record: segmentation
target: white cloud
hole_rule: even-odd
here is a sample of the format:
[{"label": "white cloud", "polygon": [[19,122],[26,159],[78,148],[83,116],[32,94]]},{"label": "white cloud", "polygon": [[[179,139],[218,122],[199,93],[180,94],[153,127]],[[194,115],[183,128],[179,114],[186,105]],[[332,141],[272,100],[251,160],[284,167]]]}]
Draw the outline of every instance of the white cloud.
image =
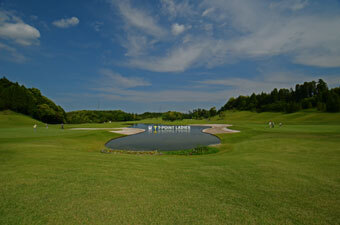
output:
[{"label": "white cloud", "polygon": [[155,44],[162,40],[168,39],[169,32],[161,26],[159,25],[157,20],[146,10],[138,8],[132,6],[129,1],[122,1],[108,0],[115,11],[116,9],[123,20],[123,24],[122,28],[124,32],[120,35],[117,35],[119,40],[121,44],[126,50],[125,56],[131,59],[143,57],[148,56],[153,49]]},{"label": "white cloud", "polygon": [[279,0],[281,1],[273,2],[270,5],[271,8],[277,8],[283,10],[289,9],[295,11],[300,10],[308,6],[309,5],[309,1],[307,0]]},{"label": "white cloud", "polygon": [[148,13],[140,9],[134,8],[127,2],[123,1],[118,4],[119,9],[121,14],[125,20],[128,25],[139,29],[140,31],[152,36],[157,37],[162,37],[166,35],[167,31],[162,28],[162,27],[158,25],[154,18],[149,15],[148,14]]},{"label": "white cloud", "polygon": [[192,9],[192,7],[187,0],[181,0],[180,2],[172,0],[161,0],[162,8],[162,12],[167,15],[168,15],[170,19],[173,19],[177,17],[184,17],[188,19],[188,17],[196,14],[195,10]]},{"label": "white cloud", "polygon": [[203,50],[207,47],[205,45],[193,44],[195,45],[181,46],[174,49],[168,54],[162,57],[152,57],[140,59],[131,59],[130,64],[136,67],[145,69],[158,72],[179,72],[184,71],[195,63],[201,55]]},{"label": "white cloud", "polygon": [[[225,101],[226,95],[231,93],[228,91],[205,91],[194,89],[189,89],[186,87],[179,87],[175,89],[159,90],[155,91],[154,87],[147,81],[141,78],[137,77],[131,77],[123,76],[111,70],[107,69],[103,69],[99,72],[104,76],[98,80],[93,83],[97,86],[91,87],[91,89],[97,92],[94,96],[104,98],[108,100],[122,100],[125,102],[141,102],[145,103],[158,102],[197,102],[201,103],[204,102],[221,101]],[[134,90],[135,87],[140,87],[142,86],[147,88],[143,91],[139,90]]]},{"label": "white cloud", "polygon": [[[265,1],[255,0],[236,1],[234,0],[210,0],[203,3],[207,7],[213,7],[219,10],[209,17],[219,23],[227,22],[239,33],[232,38],[225,40],[225,44],[228,49],[229,55],[235,58],[263,57],[286,54],[290,56],[293,62],[306,65],[322,67],[340,67],[340,32],[340,17],[331,11],[327,14],[321,13],[301,13],[299,14],[282,12],[283,2],[279,2],[274,6]],[[302,1],[297,0],[291,1],[292,10],[297,10],[308,5],[308,1]]]},{"label": "white cloud", "polygon": [[186,29],[185,25],[181,25],[177,23],[173,24],[172,25],[172,34],[174,35],[178,35],[184,32]]},{"label": "white cloud", "polygon": [[[285,53],[293,53],[298,55],[302,54],[306,57],[307,53],[327,51],[328,52],[334,50],[340,57],[340,31],[340,17],[327,18],[301,17],[300,18],[288,19],[275,23],[269,23],[265,24],[256,31],[252,32],[248,35],[243,36],[242,38],[238,39],[231,43],[231,48],[236,52],[249,55],[250,56],[260,56],[273,55]],[[340,67],[340,61],[338,65]]]},{"label": "white cloud", "polygon": [[[262,91],[269,92],[273,90],[273,88],[294,88],[296,84],[314,80],[316,81],[320,78],[326,81],[331,86],[335,86],[340,84],[340,82],[337,75],[315,75],[311,76],[297,71],[284,71],[276,72],[266,71],[254,78],[240,78],[234,77],[218,79],[209,79],[197,82],[200,86],[189,84],[178,84],[177,88],[172,88],[161,90],[151,85],[142,90],[134,90],[128,87],[137,86],[134,82],[124,85],[125,82],[119,82],[120,78],[116,79],[116,74],[109,70],[106,78],[106,82],[97,82],[98,86],[92,89],[98,92],[92,97],[100,97],[107,100],[142,103],[175,103],[177,107],[180,104],[187,104],[191,106],[185,109],[196,108],[198,104],[207,103],[212,104],[224,104],[230,97],[242,95],[249,95],[253,93],[261,93]],[[113,73],[114,80],[110,78]]]},{"label": "white cloud", "polygon": [[203,17],[209,14],[215,10],[214,8],[209,8],[205,10],[204,10],[202,14]]},{"label": "white cloud", "polygon": [[6,11],[0,11],[0,38],[13,41],[16,43],[21,44],[19,45],[27,46],[35,44],[39,44],[39,42],[40,32],[34,27],[23,22],[22,20],[11,13]]},{"label": "white cloud", "polygon": [[140,86],[147,86],[151,85],[150,83],[141,78],[135,77],[125,77],[108,69],[103,69],[99,72],[105,76],[105,79],[103,81],[106,87],[119,89],[128,88],[132,88]]},{"label": "white cloud", "polygon": [[311,52],[305,51],[307,52],[301,52],[297,55],[294,58],[294,62],[300,64],[314,66],[329,68],[334,67],[340,67],[340,54],[337,52],[320,53],[316,52]]},{"label": "white cloud", "polygon": [[224,42],[222,41],[206,39],[199,39],[192,37],[185,36],[183,40],[182,44],[178,44],[174,46],[170,47],[169,51],[165,54],[160,56],[152,56],[134,57],[129,60],[129,65],[139,68],[157,72],[182,72],[190,68],[194,67],[203,66],[212,67],[222,63],[224,61],[226,50]]},{"label": "white cloud", "polygon": [[[25,62],[28,59],[25,56],[20,53],[14,48],[9,46],[2,43],[0,43],[0,48],[1,58],[3,58],[7,60],[19,63]],[[6,53],[8,54],[6,57]]]},{"label": "white cloud", "polygon": [[142,35],[131,34],[127,34],[127,38],[121,42],[123,43],[122,45],[127,49],[127,53],[126,51],[125,56],[132,57],[137,57],[143,55],[145,55],[147,51],[147,49],[149,49],[152,44],[153,43],[149,43],[148,39],[146,36]]},{"label": "white cloud", "polygon": [[[172,24],[170,31],[173,35],[168,35],[169,31],[162,27],[158,21],[159,16],[156,12],[150,13],[143,9],[137,8],[128,2],[111,1],[118,9],[125,22],[124,33],[121,38],[122,45],[126,48],[127,65],[157,72],[180,72],[194,67],[203,66],[210,68],[220,65],[232,63],[244,59],[258,59],[263,60],[275,56],[283,55],[289,58],[293,63],[320,67],[340,67],[340,18],[334,9],[326,13],[322,9],[315,11],[302,9],[309,7],[309,1],[303,0],[272,1],[260,0],[205,0],[193,6],[187,1],[161,0],[162,13],[167,15],[166,19]],[[174,23],[174,18],[181,22]]]},{"label": "white cloud", "polygon": [[79,24],[79,19],[76,17],[70,17],[72,18],[67,18],[54,21],[52,24],[57,27],[62,28],[67,28],[71,27],[76,26]]}]

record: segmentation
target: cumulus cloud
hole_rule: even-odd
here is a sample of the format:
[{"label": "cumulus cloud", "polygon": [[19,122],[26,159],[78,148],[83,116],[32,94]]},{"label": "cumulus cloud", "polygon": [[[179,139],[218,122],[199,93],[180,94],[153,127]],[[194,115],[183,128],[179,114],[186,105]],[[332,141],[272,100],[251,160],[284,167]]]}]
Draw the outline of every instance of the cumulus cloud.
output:
[{"label": "cumulus cloud", "polygon": [[181,25],[177,23],[173,24],[172,25],[172,34],[174,35],[178,35],[182,33],[186,30],[186,27],[183,25]]},{"label": "cumulus cloud", "polygon": [[67,28],[71,27],[76,26],[79,24],[79,19],[76,17],[70,17],[72,18],[67,18],[54,21],[52,24],[57,27],[62,28]]},{"label": "cumulus cloud", "polygon": [[34,27],[23,22],[22,20],[11,13],[6,11],[0,11],[0,38],[13,41],[18,44],[25,46],[33,45],[35,44],[39,44],[39,42],[40,32]]}]

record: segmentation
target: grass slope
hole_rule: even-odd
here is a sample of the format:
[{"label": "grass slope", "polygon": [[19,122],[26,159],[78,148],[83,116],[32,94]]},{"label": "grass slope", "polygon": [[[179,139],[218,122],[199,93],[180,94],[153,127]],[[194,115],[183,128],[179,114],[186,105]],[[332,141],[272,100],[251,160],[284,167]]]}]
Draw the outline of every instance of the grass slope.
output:
[{"label": "grass slope", "polygon": [[281,122],[284,124],[314,124],[319,125],[321,124],[326,125],[330,125],[335,124],[340,125],[340,113],[331,113],[321,112],[313,110],[305,110],[307,111],[302,111],[294,113],[286,114],[288,113],[279,113],[271,112],[255,113],[247,111],[228,111],[224,112],[222,118],[226,121],[232,123],[249,123],[247,122],[261,124],[267,123],[271,120],[277,123]]},{"label": "grass slope", "polygon": [[0,123],[1,128],[5,128],[22,127],[33,127],[34,124],[41,125],[39,126],[43,125],[43,123],[39,121],[35,120],[28,116],[17,113],[9,110],[4,110],[6,111],[0,111]]},{"label": "grass slope", "polygon": [[[201,122],[222,123],[226,122],[234,124],[241,133],[219,135],[222,141],[219,154],[195,156],[104,154],[98,153],[105,142],[119,135],[103,131],[79,131],[61,130],[57,124],[46,129],[42,124],[34,133],[32,126],[36,122],[24,116],[9,112],[2,112],[0,118],[0,224],[309,224],[339,224],[340,201],[340,135],[339,114],[321,114],[313,112],[303,112],[295,114],[282,114],[239,112],[229,112],[221,120]],[[282,128],[269,129],[265,121],[279,119],[286,119]],[[162,123],[158,119],[144,122]],[[120,122],[104,126],[121,126]],[[196,123],[200,122],[191,120],[180,123]]]}]

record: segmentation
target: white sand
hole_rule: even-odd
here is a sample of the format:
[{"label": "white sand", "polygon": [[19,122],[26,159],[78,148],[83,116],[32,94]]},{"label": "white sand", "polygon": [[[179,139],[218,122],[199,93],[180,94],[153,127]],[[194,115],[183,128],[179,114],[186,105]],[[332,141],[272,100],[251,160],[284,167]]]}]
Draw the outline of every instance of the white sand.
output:
[{"label": "white sand", "polygon": [[118,133],[118,134],[131,135],[141,133],[145,131],[145,129],[135,128],[122,127],[120,128],[72,128],[69,130],[109,130],[109,132]]},{"label": "white sand", "polygon": [[114,130],[109,132],[111,132],[121,134],[127,135],[131,135],[140,133],[145,132],[145,129],[135,128],[118,128],[121,130]]},{"label": "white sand", "polygon": [[206,126],[211,127],[201,130],[206,133],[213,134],[230,133],[236,133],[241,132],[237,130],[233,130],[226,128],[231,126],[233,125],[227,124],[195,124],[190,126]]}]

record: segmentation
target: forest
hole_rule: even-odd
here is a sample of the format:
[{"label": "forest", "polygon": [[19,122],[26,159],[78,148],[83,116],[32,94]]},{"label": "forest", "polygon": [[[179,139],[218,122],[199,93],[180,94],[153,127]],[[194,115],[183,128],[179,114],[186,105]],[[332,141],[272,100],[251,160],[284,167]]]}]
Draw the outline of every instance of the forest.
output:
[{"label": "forest", "polygon": [[66,114],[63,108],[57,105],[51,100],[41,94],[40,90],[33,88],[27,88],[23,85],[19,85],[18,83],[13,83],[4,77],[0,79],[0,110],[4,110],[9,109],[16,112],[28,115],[34,118],[43,122],[50,123],[66,123]]},{"label": "forest", "polygon": [[302,84],[296,84],[295,89],[274,89],[269,93],[253,94],[250,96],[239,96],[236,98],[230,98],[226,104],[219,110],[219,112],[227,110],[243,110],[261,112],[280,112],[291,113],[296,112],[302,109],[306,109],[315,108],[320,111],[335,112],[340,112],[340,86],[329,90],[327,83],[320,79],[317,82],[313,81],[309,82],[305,82]]},{"label": "forest", "polygon": [[76,124],[85,123],[102,123],[112,121],[130,121],[137,120],[137,114],[129,113],[119,110],[81,110],[79,111],[74,111],[68,112],[66,113],[67,121],[70,123]]}]

